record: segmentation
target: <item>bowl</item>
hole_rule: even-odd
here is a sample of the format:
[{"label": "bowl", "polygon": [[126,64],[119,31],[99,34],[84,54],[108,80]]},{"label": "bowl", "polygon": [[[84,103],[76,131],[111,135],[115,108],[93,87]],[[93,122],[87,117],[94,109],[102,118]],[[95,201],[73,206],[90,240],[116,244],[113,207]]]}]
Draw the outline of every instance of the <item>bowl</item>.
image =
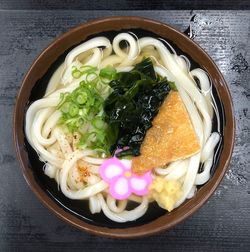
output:
[{"label": "bowl", "polygon": [[[14,113],[14,120],[13,131],[15,148],[22,172],[26,181],[32,190],[44,205],[59,217],[68,223],[82,230],[98,235],[116,238],[134,238],[151,235],[171,228],[186,219],[198,210],[209,198],[217,188],[225,173],[229,164],[233,148],[234,140],[234,132],[235,126],[233,112],[232,100],[226,83],[221,73],[211,58],[192,40],[184,34],[169,26],[160,22],[140,17],[124,17],[121,16],[99,19],[86,23],[80,25],[63,34],[53,42],[39,55],[30,68],[23,81],[17,97]],[[204,69],[210,75],[216,95],[216,102],[219,108],[222,120],[223,144],[222,144],[214,166],[212,177],[207,183],[199,188],[196,195],[192,198],[184,202],[180,207],[169,213],[161,210],[153,205],[151,207],[151,215],[142,218],[137,221],[125,224],[116,224],[111,222],[105,221],[103,216],[99,214],[91,216],[86,209],[86,203],[78,202],[74,202],[66,198],[56,187],[54,182],[43,174],[42,165],[36,154],[29,145],[26,140],[24,132],[24,119],[28,104],[33,101],[41,97],[45,91],[46,86],[51,75],[63,60],[68,51],[80,43],[88,39],[98,35],[104,35],[110,37],[119,32],[124,31],[134,31],[140,36],[152,35],[166,39],[169,42],[180,52],[184,53],[191,60],[192,64],[197,65]]]}]

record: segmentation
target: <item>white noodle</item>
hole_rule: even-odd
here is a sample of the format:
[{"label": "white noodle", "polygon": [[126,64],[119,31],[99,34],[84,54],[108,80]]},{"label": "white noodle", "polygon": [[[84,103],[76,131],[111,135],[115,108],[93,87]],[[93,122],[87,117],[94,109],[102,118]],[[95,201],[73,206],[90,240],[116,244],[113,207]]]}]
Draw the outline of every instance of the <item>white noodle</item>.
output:
[{"label": "white noodle", "polygon": [[47,94],[51,93],[56,90],[61,81],[61,78],[62,72],[64,68],[64,63],[60,65],[54,73],[50,79],[50,80],[46,89],[45,95],[49,95]]},{"label": "white noodle", "polygon": [[86,42],[83,43],[76,47],[68,53],[68,54],[65,59],[65,64],[67,68],[74,60],[77,56],[86,51],[91,49],[100,47],[104,47],[108,48],[111,47],[110,41],[107,38],[103,37],[98,37],[91,39]]},{"label": "white noodle", "polygon": [[[113,43],[113,48],[114,52],[120,57],[122,58],[126,58],[124,60],[119,66],[128,66],[132,65],[139,52],[138,43],[130,34],[126,33],[120,33],[114,38]],[[128,54],[124,53],[124,52],[120,47],[120,45],[119,45],[121,41],[126,41],[129,45],[129,50]]]},{"label": "white noodle", "polygon": [[90,212],[93,214],[98,213],[102,212],[100,211],[102,210],[100,201],[96,195],[92,196],[89,199],[89,204]]},{"label": "white noodle", "polygon": [[67,180],[69,171],[79,159],[81,159],[83,156],[82,152],[78,151],[77,151],[70,154],[68,159],[64,161],[61,172],[60,181],[60,187],[62,191],[65,195],[66,196],[71,199],[85,199],[97,194],[98,193],[106,189],[109,186],[103,181],[98,182],[94,185],[88,186],[80,190],[74,191],[70,190],[67,185]]},{"label": "white noodle", "polygon": [[214,155],[213,154],[214,149],[218,143],[220,139],[220,135],[216,132],[215,132],[211,134],[203,148],[201,156],[201,161],[204,162],[210,157]]},{"label": "white noodle", "polygon": [[148,206],[148,201],[146,197],[142,197],[142,201],[140,205],[134,209],[129,211],[128,210],[124,210],[124,211],[120,213],[116,213],[111,210],[108,206],[102,194],[98,194],[98,198],[100,201],[102,209],[105,215],[112,220],[118,222],[123,222],[132,221],[137,219],[144,215],[147,210]]}]

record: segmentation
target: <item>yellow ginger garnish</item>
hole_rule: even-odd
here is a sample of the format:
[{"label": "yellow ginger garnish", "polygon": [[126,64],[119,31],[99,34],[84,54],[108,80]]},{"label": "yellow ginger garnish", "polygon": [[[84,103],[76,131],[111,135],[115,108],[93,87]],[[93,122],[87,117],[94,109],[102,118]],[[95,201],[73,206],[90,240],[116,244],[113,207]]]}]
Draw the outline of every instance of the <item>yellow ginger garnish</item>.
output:
[{"label": "yellow ginger garnish", "polygon": [[182,195],[181,183],[180,182],[176,180],[172,180],[168,181],[161,177],[156,177],[153,181],[149,188],[151,192],[152,197],[155,199],[159,206],[169,211],[169,212],[173,210],[175,203],[179,200]]}]

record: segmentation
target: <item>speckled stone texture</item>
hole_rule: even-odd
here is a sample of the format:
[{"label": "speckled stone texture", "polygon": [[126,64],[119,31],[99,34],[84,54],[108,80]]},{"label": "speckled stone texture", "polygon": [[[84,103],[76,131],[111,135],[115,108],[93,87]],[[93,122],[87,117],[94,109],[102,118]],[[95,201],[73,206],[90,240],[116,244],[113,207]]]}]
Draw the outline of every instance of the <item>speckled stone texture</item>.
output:
[{"label": "speckled stone texture", "polygon": [[[250,126],[250,11],[112,11],[50,10],[45,11],[33,10],[2,10],[0,11],[0,146],[0,251],[138,251],[249,251],[250,247],[250,138],[249,134]],[[213,58],[222,72],[229,86],[234,104],[236,124],[236,143],[230,167],[225,177],[213,197],[194,216],[170,231],[149,238],[134,240],[115,240],[97,237],[81,232],[59,220],[42,205],[30,190],[23,177],[15,156],[12,140],[12,116],[15,99],[23,77],[32,62],[39,53],[45,47],[57,36],[78,24],[94,18],[112,15],[128,15],[143,16],[159,20],[169,24],[182,31],[188,28],[192,16],[191,26],[194,40]],[[2,9],[7,1],[2,1]]]}]

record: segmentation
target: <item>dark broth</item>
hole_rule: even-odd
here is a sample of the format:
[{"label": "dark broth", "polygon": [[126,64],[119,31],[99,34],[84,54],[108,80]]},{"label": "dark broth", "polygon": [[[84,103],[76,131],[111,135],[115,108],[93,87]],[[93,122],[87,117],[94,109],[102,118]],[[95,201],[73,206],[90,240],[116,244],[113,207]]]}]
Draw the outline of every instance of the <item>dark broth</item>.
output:
[{"label": "dark broth", "polygon": [[[108,227],[117,228],[124,228],[142,225],[150,222],[167,213],[166,210],[161,209],[156,202],[150,204],[148,209],[144,216],[135,221],[123,223],[117,223],[110,220],[102,213],[97,214],[93,214],[89,211],[88,200],[72,200],[63,195],[63,194],[58,188],[58,186],[55,180],[50,178],[44,174],[43,169],[44,163],[40,162],[36,153],[28,143],[26,138],[25,143],[29,158],[29,167],[32,171],[37,182],[42,189],[64,210],[91,224]],[[37,82],[33,88],[27,106],[34,101],[43,97],[49,80],[55,71],[64,60],[67,53],[76,46],[75,46],[64,52],[64,54],[59,57],[55,61],[50,67],[44,76],[40,79]],[[220,132],[222,136],[223,136],[223,130],[225,122],[223,104],[221,103],[215,87],[213,85],[212,90],[220,115],[220,123],[221,127]],[[132,32],[140,38],[146,36],[158,38],[160,37],[151,32],[139,29],[132,29],[130,30],[122,30],[118,32]],[[216,150],[214,160],[213,166],[211,170],[212,176],[216,168],[219,159],[223,144],[223,137]],[[108,38],[112,41],[113,39],[118,33],[117,31],[110,31],[108,32],[104,32],[88,37],[85,41],[97,36],[104,36]],[[190,58],[187,54],[183,52],[174,44],[170,43],[176,51],[177,55],[183,54],[189,58],[191,65],[191,70],[200,66]],[[217,126],[218,124],[217,119],[214,115],[213,122],[213,131],[217,131]],[[133,207],[136,205],[131,202],[129,208]]]}]

